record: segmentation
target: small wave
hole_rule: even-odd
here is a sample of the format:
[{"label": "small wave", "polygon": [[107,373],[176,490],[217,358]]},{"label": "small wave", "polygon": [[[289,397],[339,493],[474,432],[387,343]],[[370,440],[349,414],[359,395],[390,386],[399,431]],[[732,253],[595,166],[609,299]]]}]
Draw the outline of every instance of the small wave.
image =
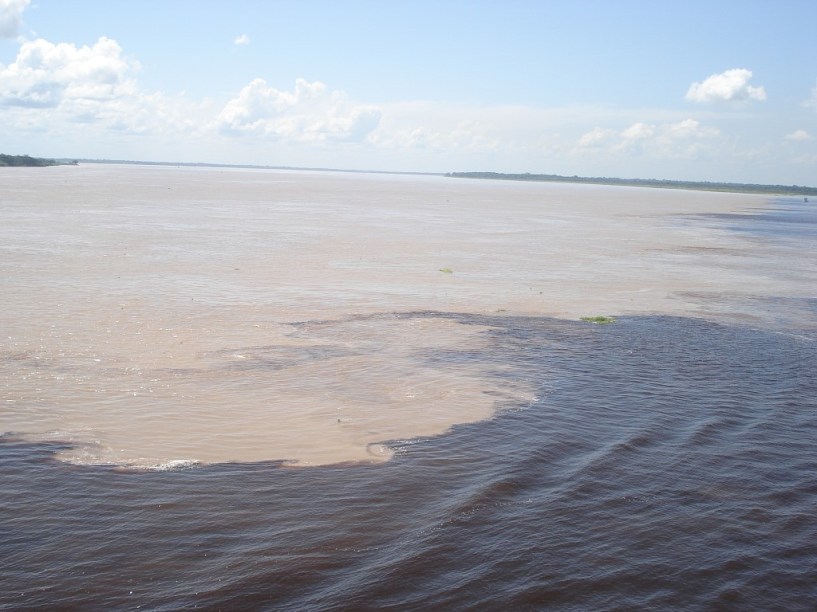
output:
[{"label": "small wave", "polygon": [[383,444],[379,443],[369,443],[366,447],[368,454],[381,460],[387,460],[391,458],[395,453],[387,446]]},{"label": "small wave", "polygon": [[198,460],[190,459],[178,459],[169,461],[156,465],[145,468],[150,471],[177,471],[191,469],[197,467],[201,464]]},{"label": "small wave", "polygon": [[110,465],[115,472],[131,472],[141,473],[148,472],[171,472],[189,470],[205,465],[198,460],[190,459],[177,459],[159,463],[140,462],[138,461],[117,464],[103,463],[84,463],[87,465]]}]

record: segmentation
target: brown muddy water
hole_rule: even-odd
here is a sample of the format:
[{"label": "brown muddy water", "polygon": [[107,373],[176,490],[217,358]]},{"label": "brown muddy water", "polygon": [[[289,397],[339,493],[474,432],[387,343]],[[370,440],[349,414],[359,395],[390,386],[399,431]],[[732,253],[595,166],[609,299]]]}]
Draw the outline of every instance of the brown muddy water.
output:
[{"label": "brown muddy water", "polygon": [[[210,609],[522,608],[589,609],[666,607],[812,609],[817,601],[817,469],[815,214],[797,199],[663,190],[463,180],[440,177],[130,166],[89,165],[0,172],[0,532],[0,604],[1,608]],[[614,315],[610,325],[592,325],[581,316]]]}]

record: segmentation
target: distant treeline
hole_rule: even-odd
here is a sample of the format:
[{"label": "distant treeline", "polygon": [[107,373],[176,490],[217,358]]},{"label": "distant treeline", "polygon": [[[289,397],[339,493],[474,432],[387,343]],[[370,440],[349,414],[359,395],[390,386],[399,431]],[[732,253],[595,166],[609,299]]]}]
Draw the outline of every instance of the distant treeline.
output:
[{"label": "distant treeline", "polygon": [[506,180],[578,183],[623,186],[634,186],[714,191],[784,195],[817,195],[817,191],[815,187],[734,183],[648,179],[631,179],[600,177],[565,176],[545,174],[511,174],[491,172],[453,172],[445,175],[449,177]]},{"label": "distant treeline", "polygon": [[0,166],[15,166],[40,167],[60,165],[73,162],[58,161],[53,159],[37,158],[26,155],[16,155],[0,154]]}]

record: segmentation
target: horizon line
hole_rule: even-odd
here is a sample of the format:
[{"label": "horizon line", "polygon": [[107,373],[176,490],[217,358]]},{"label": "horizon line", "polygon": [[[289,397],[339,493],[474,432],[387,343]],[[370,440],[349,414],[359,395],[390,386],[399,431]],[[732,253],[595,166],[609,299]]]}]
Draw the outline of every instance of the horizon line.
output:
[{"label": "horizon line", "polygon": [[817,195],[817,186],[730,182],[724,181],[694,181],[674,179],[603,177],[570,176],[540,173],[504,173],[488,171],[436,172],[359,169],[250,164],[203,162],[176,162],[110,159],[104,158],[58,158],[59,161],[75,161],[79,163],[121,164],[140,165],[252,169],[272,170],[338,172],[349,173],[436,176],[446,177],[541,182],[562,182],[578,184],[597,184],[613,186],[634,186],[658,188],[677,188],[710,191],[725,191],[745,193],[762,193],[784,195]]}]

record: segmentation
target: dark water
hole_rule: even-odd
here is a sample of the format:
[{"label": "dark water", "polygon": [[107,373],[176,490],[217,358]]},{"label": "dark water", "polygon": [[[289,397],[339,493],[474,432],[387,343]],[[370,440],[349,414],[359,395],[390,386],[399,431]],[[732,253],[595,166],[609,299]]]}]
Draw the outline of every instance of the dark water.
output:
[{"label": "dark water", "polygon": [[737,232],[751,234],[769,238],[784,239],[788,241],[800,239],[813,240],[817,235],[817,201],[810,201],[792,197],[774,199],[770,206],[759,210],[754,213],[710,215],[710,217],[725,221],[730,230]]},{"label": "dark water", "polygon": [[497,375],[522,377],[534,383],[539,400],[529,406],[509,406],[492,421],[457,427],[439,438],[394,442],[398,456],[387,464],[290,470],[273,464],[225,465],[170,472],[131,473],[67,465],[52,460],[53,444],[33,445],[5,437],[0,445],[0,538],[0,608],[194,609],[690,609],[814,609],[817,604],[817,347],[813,334],[776,333],[671,317],[627,318],[602,326],[547,319],[454,315],[464,323],[496,325],[487,350],[429,354],[429,360],[486,360],[497,365]]}]

